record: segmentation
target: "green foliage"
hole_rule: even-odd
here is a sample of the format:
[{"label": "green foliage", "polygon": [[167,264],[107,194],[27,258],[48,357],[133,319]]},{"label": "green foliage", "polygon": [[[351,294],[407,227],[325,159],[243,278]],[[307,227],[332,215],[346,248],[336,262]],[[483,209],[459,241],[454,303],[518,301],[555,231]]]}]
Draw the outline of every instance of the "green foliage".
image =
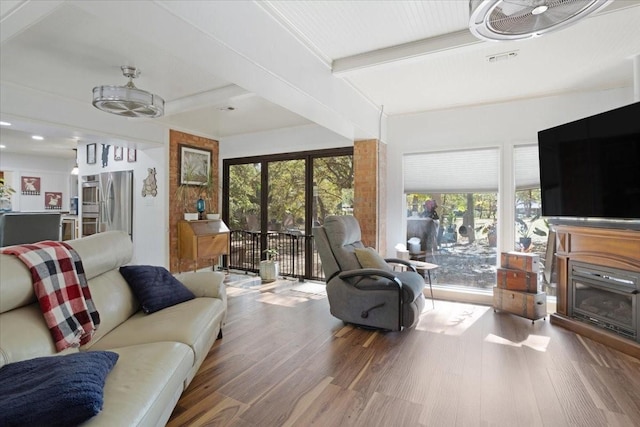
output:
[{"label": "green foliage", "polygon": [[4,178],[0,178],[0,197],[5,197],[9,198],[11,195],[15,193],[15,191],[12,187],[7,184],[5,184],[5,182]]},{"label": "green foliage", "polygon": [[[199,198],[202,198],[211,206],[215,197],[216,181],[211,171],[205,183],[201,185],[187,184],[182,184],[178,186],[174,195],[175,202],[182,207],[182,211],[186,213],[191,212],[196,212],[196,203]],[[185,181],[196,181],[196,175],[192,175],[191,171],[187,170],[184,175]],[[203,179],[199,174],[197,180]]]},{"label": "green foliage", "polygon": [[[269,184],[267,209],[270,226],[276,229],[283,226],[285,219],[293,219],[293,226],[299,229],[303,228],[305,220],[305,160],[270,161],[268,173]],[[315,189],[307,189],[316,196],[312,199],[316,203],[313,220],[321,220],[328,215],[349,213],[353,205],[353,156],[335,156],[314,159],[313,165]],[[261,213],[261,163],[232,165],[230,169],[230,178],[229,201],[230,213],[229,224],[232,229],[249,229],[247,217],[252,216],[259,218]]]},{"label": "green foliage", "polygon": [[271,260],[276,260],[279,253],[277,249],[273,248],[268,248],[263,251],[266,255],[268,260],[273,261]]},{"label": "green foliage", "polygon": [[536,215],[528,225],[523,219],[517,218],[516,221],[516,230],[519,236],[525,238],[531,238],[534,234],[540,236],[547,236],[547,232],[535,224],[540,219],[540,215]]},{"label": "green foliage", "polygon": [[305,202],[305,160],[286,160],[284,161],[270,162],[268,165],[269,187],[268,200],[268,216],[270,224],[281,224],[284,220],[286,216],[291,215],[295,218],[304,218]]},{"label": "green foliage", "polygon": [[327,157],[315,159],[314,164],[314,173],[313,180],[317,188],[317,219],[321,220],[329,215],[342,215],[346,213],[350,213],[353,206],[353,156],[338,156],[336,157]]},{"label": "green foliage", "polygon": [[229,168],[230,178],[229,199],[230,219],[229,224],[232,229],[245,229],[247,215],[259,215],[260,211],[261,177],[260,175],[261,167],[260,163],[246,164],[233,165]]}]

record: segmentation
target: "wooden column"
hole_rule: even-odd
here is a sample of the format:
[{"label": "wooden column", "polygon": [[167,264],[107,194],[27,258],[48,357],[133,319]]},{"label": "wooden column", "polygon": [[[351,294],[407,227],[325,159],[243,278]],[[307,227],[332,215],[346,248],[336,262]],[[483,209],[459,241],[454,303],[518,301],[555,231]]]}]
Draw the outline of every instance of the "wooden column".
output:
[{"label": "wooden column", "polygon": [[[182,206],[175,202],[175,196],[178,185],[180,169],[179,166],[179,146],[183,145],[210,150],[212,151],[211,168],[213,179],[218,183],[220,182],[219,171],[219,145],[218,141],[192,135],[174,130],[170,130],[169,163],[169,243],[170,271],[175,272],[179,271],[178,261],[178,232],[177,227],[178,221],[183,219]],[[216,185],[213,198],[207,201],[212,210],[219,212],[218,200],[219,196],[218,191],[219,185]],[[190,262],[185,262],[182,266],[183,270],[188,270],[194,267]]]},{"label": "wooden column", "polygon": [[365,245],[377,248],[386,248],[386,153],[387,145],[377,140],[366,140],[354,142],[354,215],[359,221],[362,232],[362,240]]}]

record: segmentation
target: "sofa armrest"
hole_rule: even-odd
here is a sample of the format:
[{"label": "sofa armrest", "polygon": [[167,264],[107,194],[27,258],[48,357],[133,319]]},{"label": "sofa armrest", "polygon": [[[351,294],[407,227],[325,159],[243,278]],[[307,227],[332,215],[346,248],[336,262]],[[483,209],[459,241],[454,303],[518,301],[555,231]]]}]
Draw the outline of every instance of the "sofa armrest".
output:
[{"label": "sofa armrest", "polygon": [[225,286],[223,282],[224,278],[224,274],[219,272],[207,271],[201,272],[188,272],[179,274],[174,276],[196,295],[196,297],[206,297],[222,299],[225,304],[227,299]]}]

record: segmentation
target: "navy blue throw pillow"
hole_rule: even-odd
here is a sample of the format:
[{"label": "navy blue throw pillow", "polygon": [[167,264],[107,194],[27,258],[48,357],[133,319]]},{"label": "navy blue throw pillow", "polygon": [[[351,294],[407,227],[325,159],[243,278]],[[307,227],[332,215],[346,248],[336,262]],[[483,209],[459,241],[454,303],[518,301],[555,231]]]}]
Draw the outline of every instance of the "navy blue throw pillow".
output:
[{"label": "navy blue throw pillow", "polygon": [[47,356],[8,364],[0,368],[0,425],[5,426],[31,425],[64,426],[77,425],[100,413],[103,406],[103,391],[106,378],[118,359],[119,354],[108,351],[89,351],[60,356]]},{"label": "navy blue throw pillow", "polygon": [[144,312],[149,314],[163,309],[195,298],[195,295],[171,274],[165,267],[142,265],[139,266],[128,266],[120,267],[120,272],[127,282],[140,303]]}]

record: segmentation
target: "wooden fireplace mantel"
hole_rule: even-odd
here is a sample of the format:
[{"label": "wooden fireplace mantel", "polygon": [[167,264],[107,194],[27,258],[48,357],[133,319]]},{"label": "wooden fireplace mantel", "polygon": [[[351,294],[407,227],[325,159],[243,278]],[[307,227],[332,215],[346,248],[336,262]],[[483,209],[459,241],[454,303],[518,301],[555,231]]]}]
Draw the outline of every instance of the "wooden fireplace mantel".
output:
[{"label": "wooden fireplace mantel", "polygon": [[640,359],[640,344],[624,338],[600,328],[583,323],[568,317],[568,311],[569,261],[579,261],[601,266],[640,272],[640,231],[559,225],[555,226],[556,236],[557,286],[557,312],[551,315],[551,323],[556,325],[561,326],[630,355]]}]

